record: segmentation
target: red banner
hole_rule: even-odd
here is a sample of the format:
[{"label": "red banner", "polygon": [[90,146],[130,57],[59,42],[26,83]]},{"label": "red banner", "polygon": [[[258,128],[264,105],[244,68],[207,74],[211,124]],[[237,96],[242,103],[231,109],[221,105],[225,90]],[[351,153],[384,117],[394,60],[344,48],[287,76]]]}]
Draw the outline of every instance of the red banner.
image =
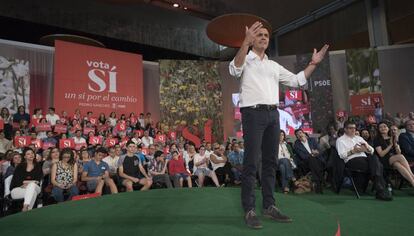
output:
[{"label": "red banner", "polygon": [[302,101],[302,90],[291,90],[287,89],[285,92],[285,97],[290,100],[301,101]]},{"label": "red banner", "polygon": [[135,134],[136,132],[140,138],[141,137],[144,135],[144,131],[142,130],[135,130]]},{"label": "red banner", "polygon": [[75,148],[75,144],[73,139],[60,139],[59,144],[59,148],[71,148],[71,149]]},{"label": "red banner", "polygon": [[102,144],[103,140],[101,136],[93,136],[89,138],[89,144],[91,145],[95,145]]},{"label": "red banner", "polygon": [[56,124],[54,127],[54,132],[58,134],[66,133],[67,131],[67,126],[62,124]]},{"label": "red banner", "polygon": [[164,154],[168,154],[169,152],[169,146],[167,146],[163,148],[163,152]]},{"label": "red banner", "polygon": [[346,115],[346,111],[341,110],[336,112],[336,115],[339,119],[341,117],[345,117]]},{"label": "red banner", "polygon": [[37,149],[38,147],[38,149],[42,148],[43,145],[41,140],[39,139],[33,139],[35,140],[31,140],[31,144],[34,144]]},{"label": "red banner", "polygon": [[126,130],[126,126],[125,122],[119,122],[118,124],[117,122],[116,129],[118,132],[122,132]]},{"label": "red banner", "polygon": [[63,124],[67,124],[68,120],[66,118],[62,117],[60,119],[60,123]]},{"label": "red banner", "polygon": [[134,112],[138,113],[143,111],[143,75],[142,56],[140,55],[83,45],[60,41],[55,41],[55,48],[54,104],[58,111],[62,110],[73,111],[79,108],[84,115],[88,111],[92,111],[96,114],[103,113],[108,114],[115,110],[118,114]]},{"label": "red banner", "polygon": [[310,111],[309,105],[307,104],[296,104],[291,107],[292,109],[293,114],[294,112],[295,117],[297,117],[302,114],[303,115],[308,114]]},{"label": "red banner", "polygon": [[123,147],[124,147],[129,140],[129,138],[124,138],[123,141],[122,139],[120,143],[119,141],[120,146]]},{"label": "red banner", "polygon": [[55,147],[56,145],[54,143],[48,142],[44,142],[42,146],[43,151],[44,150]]},{"label": "red banner", "polygon": [[382,94],[378,93],[373,93],[371,94],[354,95],[350,96],[351,110],[352,115],[365,115],[374,114],[375,108],[375,104],[379,102],[382,108]]},{"label": "red banner", "polygon": [[90,118],[89,121],[90,121],[92,125],[96,126],[98,122],[97,123],[97,118]]},{"label": "red banner", "polygon": [[75,144],[74,150],[75,149],[76,150],[79,150],[84,147],[87,147],[87,144],[85,143],[79,143]]},{"label": "red banner", "polygon": [[155,140],[157,142],[161,142],[162,143],[166,142],[166,135],[156,135]]},{"label": "red banner", "polygon": [[177,136],[176,137],[176,132],[169,132],[169,137],[171,140],[175,140]]},{"label": "red banner", "polygon": [[31,137],[29,136],[18,136],[14,138],[14,146],[18,148],[26,147],[30,145],[31,143]]},{"label": "red banner", "polygon": [[45,132],[50,131],[52,130],[51,125],[52,124],[46,123],[39,123],[41,124],[37,124],[36,129],[37,132]]},{"label": "red banner", "polygon": [[241,120],[241,116],[240,107],[235,107],[234,110],[234,119],[237,120]]},{"label": "red banner", "polygon": [[90,131],[91,132],[95,133],[95,128],[85,127],[84,126],[83,133],[85,135],[89,135]]},{"label": "red banner", "polygon": [[105,143],[107,147],[111,147],[115,146],[118,142],[118,139],[114,138],[109,138],[111,139],[107,139],[105,142]]}]

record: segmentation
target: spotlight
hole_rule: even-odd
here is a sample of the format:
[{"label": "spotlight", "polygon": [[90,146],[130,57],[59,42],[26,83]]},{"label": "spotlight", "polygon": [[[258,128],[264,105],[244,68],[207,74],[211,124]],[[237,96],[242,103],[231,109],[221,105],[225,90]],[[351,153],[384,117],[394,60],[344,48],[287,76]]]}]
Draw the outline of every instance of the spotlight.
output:
[{"label": "spotlight", "polygon": [[173,6],[174,8],[178,8],[180,5],[178,3],[174,3]]}]

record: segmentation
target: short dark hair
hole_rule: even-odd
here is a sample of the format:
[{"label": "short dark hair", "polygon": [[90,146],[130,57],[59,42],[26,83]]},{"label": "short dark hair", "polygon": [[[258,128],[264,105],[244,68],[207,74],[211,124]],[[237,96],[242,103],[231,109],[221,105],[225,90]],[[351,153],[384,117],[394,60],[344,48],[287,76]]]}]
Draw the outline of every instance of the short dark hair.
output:
[{"label": "short dark hair", "polygon": [[55,112],[55,108],[53,107],[49,107],[49,110],[51,110]]},{"label": "short dark hair", "polygon": [[107,154],[108,153],[106,148],[102,147],[100,147],[95,150],[95,154],[100,153]]},{"label": "short dark hair", "polygon": [[344,128],[346,128],[350,125],[355,125],[356,127],[356,123],[352,120],[348,120],[344,122]]}]

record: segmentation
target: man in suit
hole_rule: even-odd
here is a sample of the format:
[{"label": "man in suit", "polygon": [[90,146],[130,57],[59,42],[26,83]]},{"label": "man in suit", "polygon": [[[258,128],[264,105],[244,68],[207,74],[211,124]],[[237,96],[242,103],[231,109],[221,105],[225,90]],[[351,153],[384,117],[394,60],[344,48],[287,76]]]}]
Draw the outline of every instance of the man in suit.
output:
[{"label": "man in suit", "polygon": [[405,123],[406,132],[399,135],[399,143],[402,153],[409,163],[410,163],[414,162],[414,120],[407,120]]},{"label": "man in suit", "polygon": [[312,176],[312,180],[314,184],[314,188],[316,193],[322,193],[322,185],[324,169],[324,163],[325,161],[320,151],[317,141],[309,137],[304,133],[302,129],[298,129],[294,131],[297,138],[294,145],[294,151],[296,152],[298,159],[298,165],[305,175],[310,169]]}]

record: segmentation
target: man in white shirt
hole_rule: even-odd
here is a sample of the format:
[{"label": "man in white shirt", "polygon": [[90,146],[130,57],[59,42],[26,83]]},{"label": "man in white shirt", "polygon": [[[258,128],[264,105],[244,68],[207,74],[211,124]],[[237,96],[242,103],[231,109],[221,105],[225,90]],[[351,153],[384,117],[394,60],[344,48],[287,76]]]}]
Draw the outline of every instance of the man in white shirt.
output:
[{"label": "man in white shirt", "polygon": [[392,200],[391,196],[385,192],[385,182],[383,176],[383,167],[379,160],[377,156],[372,155],[374,152],[374,148],[369,145],[362,137],[355,135],[356,128],[356,124],[352,121],[346,121],[344,124],[344,128],[345,134],[338,138],[336,142],[337,150],[340,158],[344,160],[346,167],[352,170],[359,170],[365,172],[369,172],[374,182],[377,191],[376,195],[376,199],[388,201]]},{"label": "man in white shirt", "polygon": [[82,137],[82,132],[81,130],[77,130],[75,134],[75,138],[74,136],[73,138],[75,145],[78,144],[86,144],[86,139]]},{"label": "man in white shirt", "polygon": [[[245,146],[245,160],[243,168],[241,193],[242,205],[246,214],[245,219],[246,225],[252,228],[262,228],[261,222],[257,216],[255,210],[255,185],[257,162],[260,152],[262,153],[262,173],[263,215],[276,221],[281,222],[289,222],[293,221],[289,217],[284,215],[276,208],[274,196],[276,165],[276,156],[278,152],[279,135],[280,131],[279,116],[277,108],[279,101],[279,82],[287,86],[296,87],[302,86],[306,84],[306,80],[316,68],[317,64],[321,62],[329,46],[325,45],[318,53],[315,48],[311,61],[304,71],[294,74],[284,68],[274,61],[269,60],[265,52],[269,44],[269,38],[271,30],[264,28],[262,22],[255,22],[250,28],[246,27],[246,32],[244,41],[236,56],[230,64],[229,69],[231,75],[241,79],[240,92],[240,103]],[[250,46],[252,49],[249,53]]]},{"label": "man in white shirt", "polygon": [[108,153],[109,155],[102,160],[107,163],[109,167],[109,173],[111,177],[118,175],[117,174],[118,164],[119,156],[117,156],[115,151],[115,147],[110,147],[108,151]]},{"label": "man in white shirt", "polygon": [[144,131],[144,135],[141,139],[143,146],[147,148],[150,146],[148,145],[154,144],[153,138],[149,136],[149,131],[147,130]]},{"label": "man in white shirt", "polygon": [[51,107],[49,107],[49,112],[50,113],[46,114],[46,120],[53,126],[57,125],[56,124],[56,121],[60,120],[60,117],[56,114],[55,113],[55,108]]}]

